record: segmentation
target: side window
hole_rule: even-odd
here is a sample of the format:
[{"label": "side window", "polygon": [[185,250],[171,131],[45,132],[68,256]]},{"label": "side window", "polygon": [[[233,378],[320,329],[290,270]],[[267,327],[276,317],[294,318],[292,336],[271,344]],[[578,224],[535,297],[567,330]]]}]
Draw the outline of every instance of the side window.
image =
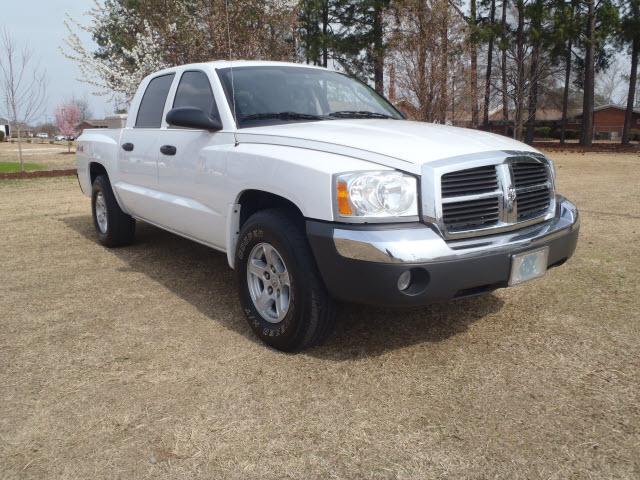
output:
[{"label": "side window", "polygon": [[215,118],[219,117],[209,79],[205,73],[200,71],[185,71],[182,76],[176,92],[173,108],[184,107],[196,107]]},{"label": "side window", "polygon": [[162,121],[162,117],[167,96],[171,86],[175,74],[169,74],[154,78],[148,85],[142,99],[137,115],[135,128],[160,128]]}]

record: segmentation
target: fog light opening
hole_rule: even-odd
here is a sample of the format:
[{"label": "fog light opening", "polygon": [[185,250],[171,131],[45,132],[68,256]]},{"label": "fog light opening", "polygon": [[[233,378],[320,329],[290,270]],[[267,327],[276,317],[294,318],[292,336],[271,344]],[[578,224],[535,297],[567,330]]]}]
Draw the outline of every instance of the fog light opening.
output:
[{"label": "fog light opening", "polygon": [[414,296],[423,294],[426,290],[430,281],[430,276],[427,270],[419,267],[415,267],[405,271],[398,277],[397,286],[400,292],[409,296]]},{"label": "fog light opening", "polygon": [[400,275],[398,279],[397,285],[399,290],[401,291],[405,291],[410,287],[412,278],[411,270],[407,270]]}]

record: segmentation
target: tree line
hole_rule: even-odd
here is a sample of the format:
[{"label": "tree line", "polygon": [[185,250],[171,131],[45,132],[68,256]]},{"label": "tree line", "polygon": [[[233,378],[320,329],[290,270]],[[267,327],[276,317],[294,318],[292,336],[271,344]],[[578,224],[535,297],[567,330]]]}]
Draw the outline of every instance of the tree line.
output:
[{"label": "tree line", "polygon": [[[339,68],[367,82],[407,110],[415,119],[445,123],[466,123],[471,127],[488,129],[490,122],[500,125],[505,134],[532,142],[540,110],[551,106],[561,111],[560,142],[567,138],[567,123],[572,111],[583,110],[581,144],[591,145],[593,134],[593,113],[597,97],[596,75],[605,75],[614,55],[629,55],[627,102],[622,142],[629,143],[633,109],[638,106],[637,65],[640,52],[640,0],[419,0],[104,0],[92,9],[89,27],[68,20],[69,35],[64,53],[78,62],[85,79],[103,93],[112,92],[125,101],[132,96],[141,78],[158,69],[176,64],[232,58],[287,60]],[[89,31],[98,46],[88,50],[77,34],[78,27]]]}]

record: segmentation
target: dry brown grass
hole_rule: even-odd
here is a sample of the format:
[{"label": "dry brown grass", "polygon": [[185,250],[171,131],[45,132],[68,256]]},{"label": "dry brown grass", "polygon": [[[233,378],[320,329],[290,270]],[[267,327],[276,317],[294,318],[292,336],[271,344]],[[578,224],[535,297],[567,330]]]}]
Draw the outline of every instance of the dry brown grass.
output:
[{"label": "dry brown grass", "polygon": [[[75,155],[67,153],[68,149],[66,142],[56,142],[50,145],[48,141],[41,141],[33,138],[32,143],[22,143],[24,162],[35,163],[42,165],[47,169],[60,169],[71,168],[75,166]],[[19,162],[18,143],[0,142],[0,162]],[[75,147],[71,147],[73,152]]]},{"label": "dry brown grass", "polygon": [[582,236],[574,259],[539,281],[479,298],[405,312],[345,305],[340,314],[338,330],[327,345],[298,355],[283,355],[256,343],[239,308],[232,277],[223,255],[143,224],[134,247],[108,251],[94,242],[88,200],[81,196],[74,178],[0,182],[0,478],[26,478],[353,479],[498,478],[503,479],[636,478],[640,476],[640,162],[638,155],[553,154],[559,167],[559,187],[582,208]]}]

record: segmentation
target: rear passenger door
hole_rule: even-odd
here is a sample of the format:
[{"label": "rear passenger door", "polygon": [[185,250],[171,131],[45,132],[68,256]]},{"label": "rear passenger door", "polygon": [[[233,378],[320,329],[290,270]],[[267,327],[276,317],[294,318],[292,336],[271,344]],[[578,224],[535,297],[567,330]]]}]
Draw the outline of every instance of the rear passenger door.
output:
[{"label": "rear passenger door", "polygon": [[172,83],[175,77],[175,73],[156,76],[149,81],[139,106],[134,127],[123,129],[119,150],[119,173],[116,188],[130,212],[134,215],[156,223],[161,218],[158,214],[157,196],[158,182],[158,161],[160,144],[159,133],[162,125],[165,106]]},{"label": "rear passenger door", "polygon": [[[222,249],[225,244],[225,230],[226,208],[223,185],[226,166],[226,153],[230,136],[223,133],[167,126],[160,133],[160,153],[158,161],[159,188],[170,200],[163,208],[164,224],[178,232]],[[175,93],[173,103],[167,109],[182,107],[198,107],[213,118],[220,118],[208,75],[202,70],[186,70],[181,74]]]}]

